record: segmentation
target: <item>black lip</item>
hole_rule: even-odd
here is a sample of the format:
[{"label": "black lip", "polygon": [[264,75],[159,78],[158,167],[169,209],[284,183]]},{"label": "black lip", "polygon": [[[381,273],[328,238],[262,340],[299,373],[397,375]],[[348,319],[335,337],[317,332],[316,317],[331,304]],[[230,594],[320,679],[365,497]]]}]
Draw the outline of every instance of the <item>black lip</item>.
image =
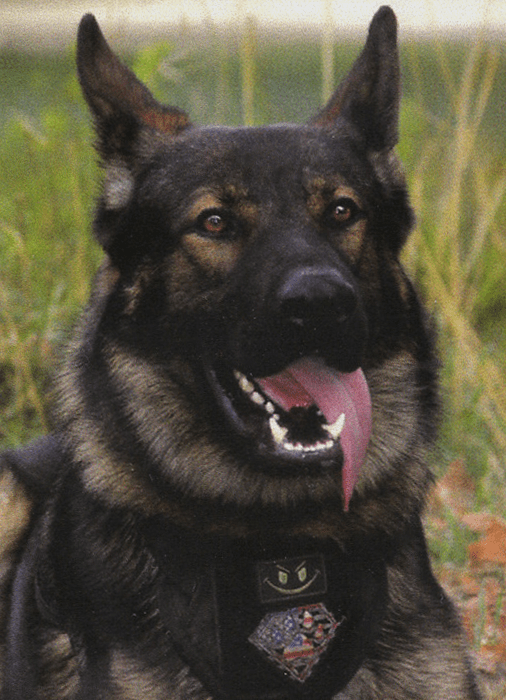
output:
[{"label": "black lip", "polygon": [[[219,411],[220,415],[242,444],[249,457],[261,468],[265,467],[278,470],[285,474],[293,472],[297,474],[332,469],[341,469],[344,458],[340,440],[334,441],[331,447],[314,451],[295,451],[287,449],[281,444],[274,443],[269,425],[269,415],[263,408],[255,406],[243,393],[239,388],[232,371],[225,367],[205,361],[204,370],[206,380]],[[276,413],[286,420],[289,420],[289,415],[277,406]]]}]

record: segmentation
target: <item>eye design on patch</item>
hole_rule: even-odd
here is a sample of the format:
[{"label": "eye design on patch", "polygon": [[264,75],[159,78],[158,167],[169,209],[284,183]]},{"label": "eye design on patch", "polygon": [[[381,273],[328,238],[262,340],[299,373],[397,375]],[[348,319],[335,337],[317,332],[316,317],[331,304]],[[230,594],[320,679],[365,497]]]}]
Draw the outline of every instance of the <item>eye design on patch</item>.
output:
[{"label": "eye design on patch", "polygon": [[259,586],[260,599],[262,603],[283,602],[300,597],[306,597],[316,595],[324,595],[327,591],[327,583],[325,559],[322,553],[309,553],[301,556],[280,559],[272,561],[258,562],[256,568],[256,573]]},{"label": "eye design on patch", "polygon": [[321,574],[319,569],[313,567],[310,578],[309,575],[307,561],[303,561],[294,569],[278,564],[274,564],[275,568],[269,572],[269,575],[264,579],[263,583],[279,593],[285,595],[294,595],[302,593],[309,589]]}]

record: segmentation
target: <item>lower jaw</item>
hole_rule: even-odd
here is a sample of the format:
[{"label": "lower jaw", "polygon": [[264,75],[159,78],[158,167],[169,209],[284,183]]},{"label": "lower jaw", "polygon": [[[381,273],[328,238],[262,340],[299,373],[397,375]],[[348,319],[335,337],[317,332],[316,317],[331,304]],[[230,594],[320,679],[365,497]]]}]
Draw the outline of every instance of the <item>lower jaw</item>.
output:
[{"label": "lower jaw", "polygon": [[[224,417],[229,427],[236,436],[236,443],[243,446],[243,451],[251,461],[263,471],[274,471],[278,475],[289,476],[341,470],[344,459],[339,438],[333,439],[324,429],[314,441],[300,440],[291,435],[280,436],[277,430],[270,425],[274,417],[268,414],[262,415],[263,408],[258,408],[258,412],[255,416],[255,407],[250,407],[244,397],[234,398],[233,390],[227,390],[218,377],[218,373],[210,364],[204,367],[208,385],[217,404],[217,409]],[[249,408],[253,411],[247,416]],[[238,404],[244,405],[239,409]]]},{"label": "lower jaw", "polygon": [[344,460],[340,443],[325,439],[319,440],[314,443],[301,443],[288,441],[277,444],[270,439],[269,431],[267,427],[263,432],[267,435],[267,439],[261,439],[250,438],[250,449],[256,452],[261,460],[265,462],[272,468],[287,475],[296,475],[309,472],[315,473],[325,471],[341,469]]}]

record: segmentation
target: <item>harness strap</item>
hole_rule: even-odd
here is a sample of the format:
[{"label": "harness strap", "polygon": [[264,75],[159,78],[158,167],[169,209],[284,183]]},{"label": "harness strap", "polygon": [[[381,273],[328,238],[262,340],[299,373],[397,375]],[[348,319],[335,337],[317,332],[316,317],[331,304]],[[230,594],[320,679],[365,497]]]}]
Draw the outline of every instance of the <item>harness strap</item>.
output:
[{"label": "harness strap", "polygon": [[[366,658],[371,644],[377,636],[386,610],[388,593],[384,547],[365,543],[359,548],[349,547],[354,554],[343,552],[335,543],[307,538],[291,538],[263,541],[215,539],[202,540],[195,534],[166,523],[156,522],[146,526],[143,535],[159,569],[155,592],[162,623],[178,654],[208,691],[220,700],[328,700],[345,687]],[[36,662],[33,633],[29,625],[37,608],[42,618],[57,627],[66,626],[53,603],[58,598],[51,584],[51,577],[37,557],[39,531],[35,527],[15,575],[7,642],[7,659],[2,700],[26,700],[36,696]],[[99,648],[92,643],[86,647],[86,666],[82,674],[82,691],[78,700],[95,700],[94,692],[107,681],[107,646]]]},{"label": "harness strap", "polygon": [[157,539],[155,555],[164,574],[158,594],[159,607],[163,622],[178,652],[194,674],[214,696],[223,700],[328,700],[347,685],[364,660],[371,643],[378,633],[386,608],[387,594],[386,567],[381,558],[363,550],[356,559],[345,555],[336,545],[306,540],[278,542],[276,546],[223,541],[216,545],[197,543],[185,537],[182,548],[179,531],[177,545],[171,549],[171,533]]}]

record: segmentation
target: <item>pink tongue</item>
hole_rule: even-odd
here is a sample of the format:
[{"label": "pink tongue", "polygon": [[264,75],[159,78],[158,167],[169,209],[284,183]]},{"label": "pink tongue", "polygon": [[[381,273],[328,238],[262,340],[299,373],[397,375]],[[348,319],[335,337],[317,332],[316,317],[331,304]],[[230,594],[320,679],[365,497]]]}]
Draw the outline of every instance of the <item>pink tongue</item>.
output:
[{"label": "pink tongue", "polygon": [[365,455],[371,431],[371,400],[366,380],[361,369],[351,373],[341,373],[326,366],[322,360],[315,358],[304,358],[294,363],[280,373],[257,381],[264,393],[285,411],[295,407],[307,407],[316,404],[324,415],[327,423],[332,424],[344,413],[345,421],[340,440],[344,454],[343,483],[345,510],[347,510]]}]

